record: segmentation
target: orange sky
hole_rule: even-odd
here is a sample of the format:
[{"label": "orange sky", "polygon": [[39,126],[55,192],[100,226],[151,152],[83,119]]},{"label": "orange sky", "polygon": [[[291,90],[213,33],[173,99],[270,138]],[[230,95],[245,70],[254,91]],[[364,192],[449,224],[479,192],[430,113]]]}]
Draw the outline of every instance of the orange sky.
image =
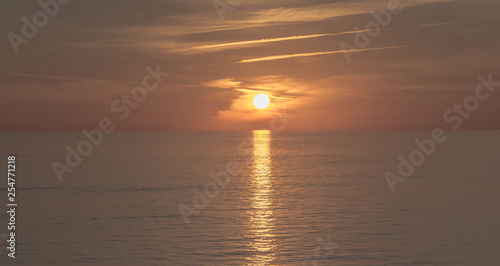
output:
[{"label": "orange sky", "polygon": [[[322,1],[275,1],[245,0],[220,20],[210,0],[188,1],[160,1],[111,0],[107,1],[76,1],[66,6],[27,44],[19,46],[20,53],[15,54],[7,38],[0,44],[0,73],[1,111],[0,130],[14,131],[49,130],[83,130],[97,127],[101,118],[108,117],[116,122],[118,130],[239,130],[267,128],[275,112],[284,108],[295,117],[286,128],[293,130],[337,129],[415,129],[444,127],[443,112],[472,93],[477,85],[478,76],[492,73],[495,80],[500,80],[500,38],[498,34],[500,2],[493,0],[462,1],[434,0],[401,1],[403,9],[364,47],[347,62],[341,47],[342,42],[354,46],[359,32],[366,34],[365,25],[375,19],[369,12],[385,10],[389,1]],[[109,108],[112,102],[142,82],[146,73],[145,66],[158,66],[171,74],[122,120]],[[500,128],[500,93],[481,103],[480,109],[464,123],[463,128]],[[36,3],[8,3],[1,11],[2,22],[0,28],[5,35],[9,32],[21,33],[21,16],[29,16],[38,10]],[[253,97],[261,92],[271,98],[271,106],[263,111],[252,106]]]}]

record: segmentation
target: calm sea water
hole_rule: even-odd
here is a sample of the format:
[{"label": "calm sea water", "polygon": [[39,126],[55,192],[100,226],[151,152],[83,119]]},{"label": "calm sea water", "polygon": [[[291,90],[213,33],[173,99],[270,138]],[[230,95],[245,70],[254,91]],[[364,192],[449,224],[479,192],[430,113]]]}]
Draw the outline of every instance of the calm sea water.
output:
[{"label": "calm sea water", "polygon": [[[93,264],[98,265],[417,265],[498,265],[500,260],[500,131],[470,131],[448,132],[449,140],[438,146],[436,152],[403,183],[396,184],[396,191],[392,193],[383,176],[385,171],[397,172],[398,155],[406,156],[415,149],[414,138],[429,138],[430,131],[362,132],[358,131],[270,133],[266,131],[214,132],[116,133],[107,136],[99,147],[59,183],[50,165],[53,160],[64,162],[66,144],[73,147],[84,137],[79,133],[1,133],[0,147],[5,161],[8,154],[17,154],[17,196],[19,204],[17,212],[17,257],[14,261],[6,256],[5,239],[1,239],[0,264],[57,265]],[[194,189],[201,191],[213,180],[208,173],[224,171],[230,161],[236,161],[242,169],[213,197],[208,199],[208,205],[189,217],[190,223],[186,224],[179,208],[180,203],[193,208]],[[6,207],[1,207],[0,234],[7,232]],[[7,204],[4,179],[0,193]]]}]

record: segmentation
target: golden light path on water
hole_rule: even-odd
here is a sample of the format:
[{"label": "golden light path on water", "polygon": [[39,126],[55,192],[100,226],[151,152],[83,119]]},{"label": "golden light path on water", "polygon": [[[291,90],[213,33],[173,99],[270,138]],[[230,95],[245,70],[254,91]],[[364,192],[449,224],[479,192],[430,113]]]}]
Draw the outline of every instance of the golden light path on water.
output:
[{"label": "golden light path on water", "polygon": [[267,265],[274,260],[276,255],[274,252],[276,247],[274,231],[274,224],[275,220],[273,212],[273,195],[274,197],[273,183],[271,179],[271,157],[270,150],[271,138],[269,130],[253,130],[253,158],[252,177],[250,186],[251,192],[251,207],[249,211],[249,223],[250,231],[249,236],[251,240],[251,251],[255,254],[251,259],[251,265]]}]

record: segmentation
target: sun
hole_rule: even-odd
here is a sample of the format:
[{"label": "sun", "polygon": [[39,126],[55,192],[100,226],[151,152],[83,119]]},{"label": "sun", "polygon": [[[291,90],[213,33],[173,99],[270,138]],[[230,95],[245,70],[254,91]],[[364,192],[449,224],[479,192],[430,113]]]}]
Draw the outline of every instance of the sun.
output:
[{"label": "sun", "polygon": [[264,109],[268,107],[270,103],[270,101],[269,97],[263,94],[259,94],[254,97],[253,102],[254,106],[259,109]]}]

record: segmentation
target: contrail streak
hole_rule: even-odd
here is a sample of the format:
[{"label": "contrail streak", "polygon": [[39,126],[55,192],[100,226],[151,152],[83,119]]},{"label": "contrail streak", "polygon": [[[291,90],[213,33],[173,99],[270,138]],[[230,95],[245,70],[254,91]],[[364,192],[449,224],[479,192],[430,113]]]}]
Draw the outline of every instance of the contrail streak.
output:
[{"label": "contrail streak", "polygon": [[284,37],[273,38],[254,40],[236,42],[226,43],[221,44],[207,45],[195,47],[192,49],[207,49],[223,47],[232,46],[237,46],[253,44],[262,43],[277,42],[291,40],[314,38],[326,36],[330,36],[346,34],[358,33],[363,32],[370,31],[372,30],[360,30],[358,31],[349,31],[337,33],[314,34],[310,35],[303,35]]},{"label": "contrail streak", "polygon": [[237,63],[245,63],[265,61],[274,60],[278,60],[290,58],[300,57],[304,57],[320,55],[334,54],[345,53],[355,52],[368,51],[381,50],[394,49],[414,47],[424,46],[428,46],[433,44],[421,44],[417,45],[413,45],[393,46],[388,47],[368,48],[364,49],[344,50],[339,50],[322,52],[302,53],[296,54],[280,55],[263,57],[250,59],[241,60]]}]

